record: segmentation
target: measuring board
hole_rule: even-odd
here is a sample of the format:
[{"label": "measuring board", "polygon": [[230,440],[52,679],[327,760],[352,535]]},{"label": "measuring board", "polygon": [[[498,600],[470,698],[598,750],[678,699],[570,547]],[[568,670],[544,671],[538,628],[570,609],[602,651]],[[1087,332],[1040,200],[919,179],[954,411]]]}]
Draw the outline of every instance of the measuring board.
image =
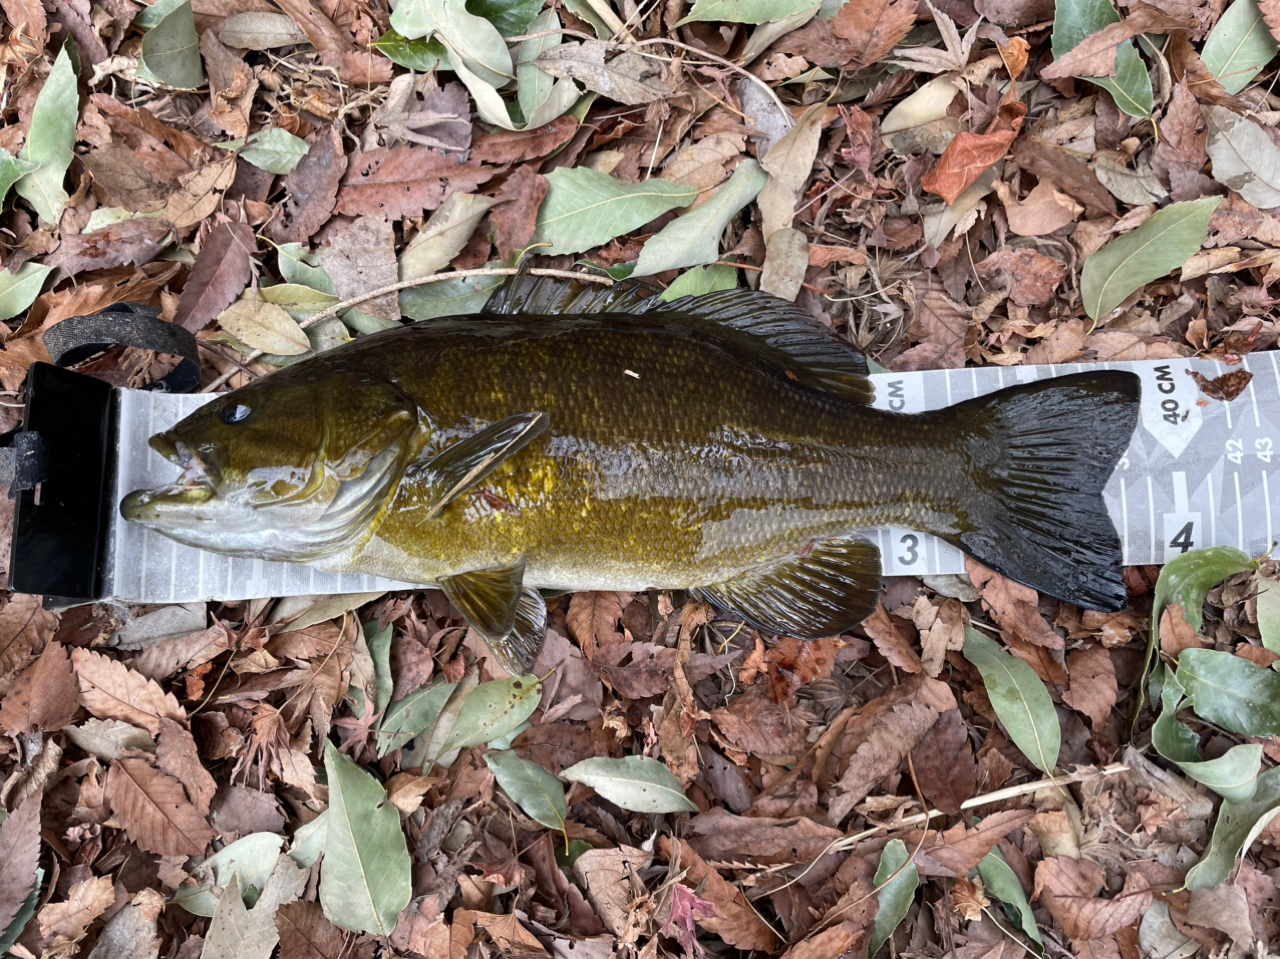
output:
[{"label": "measuring board", "polygon": [[[937,409],[1011,385],[1097,368],[1133,370],[1142,378],[1141,419],[1132,441],[1103,495],[1121,537],[1125,564],[1161,564],[1191,548],[1227,544],[1257,556],[1269,550],[1280,515],[1280,459],[1275,448],[1280,438],[1280,352],[1261,352],[1246,357],[1236,368],[1212,361],[1183,359],[1047,366],[995,367],[873,375],[877,407],[906,413]],[[138,602],[173,602],[404,589],[410,585],[361,574],[330,574],[299,565],[229,557],[183,546],[137,524],[125,522],[114,509],[108,590],[116,599]],[[124,390],[120,394],[116,495],[173,481],[175,467],[149,448],[146,440],[215,397],[211,395],[180,395]],[[908,529],[886,528],[866,533],[880,548],[885,575],[920,575],[964,572],[964,554],[937,538]],[[1246,390],[1230,404],[1205,397],[1190,374],[1193,370],[1209,378],[1243,367],[1255,375]]]}]

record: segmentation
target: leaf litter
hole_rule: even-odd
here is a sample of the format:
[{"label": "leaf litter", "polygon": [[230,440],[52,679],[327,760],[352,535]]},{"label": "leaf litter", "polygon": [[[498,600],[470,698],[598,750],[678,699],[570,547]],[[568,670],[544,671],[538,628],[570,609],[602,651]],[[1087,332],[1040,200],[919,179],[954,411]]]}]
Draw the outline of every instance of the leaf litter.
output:
[{"label": "leaf litter", "polygon": [[[201,604],[167,634],[155,608],[44,610],[36,597],[8,594],[0,607],[0,945],[17,957],[604,955],[1026,955],[1217,955],[1280,939],[1276,680],[1280,619],[1275,562],[1217,548],[1127,573],[1132,605],[1112,616],[1077,610],[973,565],[964,577],[890,580],[874,615],[851,634],[814,644],[759,634],[675,593],[582,593],[549,601],[550,633],[534,677],[505,676],[439,592]],[[148,302],[200,337],[205,388],[241,385],[275,365],[409,319],[475,311],[526,249],[536,269],[606,268],[681,295],[746,285],[791,298],[891,371],[1202,355],[1225,361],[1278,344],[1271,287],[1280,277],[1280,116],[1272,95],[1280,11],[1275,1],[1112,3],[1102,0],[701,1],[616,6],[608,0],[346,0],[50,4],[0,0],[0,383],[5,430],[48,327],[122,301]],[[113,349],[80,367],[117,385],[145,385],[170,371],[168,357]],[[1248,377],[1197,378],[1205,402],[1232,402]]]}]

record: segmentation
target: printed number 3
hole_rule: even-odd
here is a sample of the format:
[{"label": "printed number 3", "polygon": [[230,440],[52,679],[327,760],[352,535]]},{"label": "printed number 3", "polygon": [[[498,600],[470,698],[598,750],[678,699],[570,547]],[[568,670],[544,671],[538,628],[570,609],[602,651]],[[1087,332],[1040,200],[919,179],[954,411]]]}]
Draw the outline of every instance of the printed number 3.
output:
[{"label": "printed number 3", "polygon": [[1187,522],[1182,528],[1169,542],[1169,548],[1178,548],[1181,553],[1185,553],[1193,547],[1192,533],[1193,531],[1193,522]]},{"label": "printed number 3", "polygon": [[918,560],[919,556],[918,548],[919,544],[919,537],[913,534],[906,534],[901,537],[900,542],[906,549],[906,555],[898,556],[898,562],[904,565],[912,565]]}]

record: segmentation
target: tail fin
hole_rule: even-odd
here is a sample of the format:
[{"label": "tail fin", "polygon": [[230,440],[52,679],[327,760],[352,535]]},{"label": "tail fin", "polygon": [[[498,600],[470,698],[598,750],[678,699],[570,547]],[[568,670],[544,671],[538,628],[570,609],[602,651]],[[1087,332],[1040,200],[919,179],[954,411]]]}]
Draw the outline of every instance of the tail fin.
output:
[{"label": "tail fin", "polygon": [[965,435],[978,507],[970,512],[971,531],[947,538],[988,567],[1019,582],[1085,608],[1115,612],[1124,607],[1128,596],[1121,574],[1121,542],[1100,495],[1133,435],[1139,414],[1140,380],[1133,372],[1103,371],[1081,373],[1020,385],[959,404],[946,412]]}]

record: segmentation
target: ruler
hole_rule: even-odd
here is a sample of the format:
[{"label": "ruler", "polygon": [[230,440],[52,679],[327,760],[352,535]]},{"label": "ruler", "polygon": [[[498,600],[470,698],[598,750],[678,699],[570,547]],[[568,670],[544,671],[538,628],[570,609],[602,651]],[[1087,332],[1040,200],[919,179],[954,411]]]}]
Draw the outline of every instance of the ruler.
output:
[{"label": "ruler", "polygon": [[[906,413],[937,409],[1014,384],[1100,368],[1130,370],[1142,377],[1141,423],[1104,493],[1105,502],[1122,540],[1126,565],[1161,564],[1193,548],[1226,544],[1258,556],[1270,548],[1280,516],[1280,352],[1247,355],[1238,366],[1198,359],[980,368],[873,375],[877,407]],[[121,518],[114,509],[107,568],[109,592],[120,601],[156,603],[405,589],[407,584],[360,574],[329,574],[301,565],[233,558],[184,546]],[[124,390],[119,394],[119,439],[116,466],[116,499],[129,490],[172,482],[175,468],[147,446],[147,439],[212,399],[212,395],[180,395]],[[880,547],[885,575],[922,575],[964,572],[964,554],[937,538],[910,529],[886,528],[866,532]],[[1199,390],[1191,370],[1211,379],[1242,366],[1254,374],[1248,388],[1230,404],[1208,398]]]}]

